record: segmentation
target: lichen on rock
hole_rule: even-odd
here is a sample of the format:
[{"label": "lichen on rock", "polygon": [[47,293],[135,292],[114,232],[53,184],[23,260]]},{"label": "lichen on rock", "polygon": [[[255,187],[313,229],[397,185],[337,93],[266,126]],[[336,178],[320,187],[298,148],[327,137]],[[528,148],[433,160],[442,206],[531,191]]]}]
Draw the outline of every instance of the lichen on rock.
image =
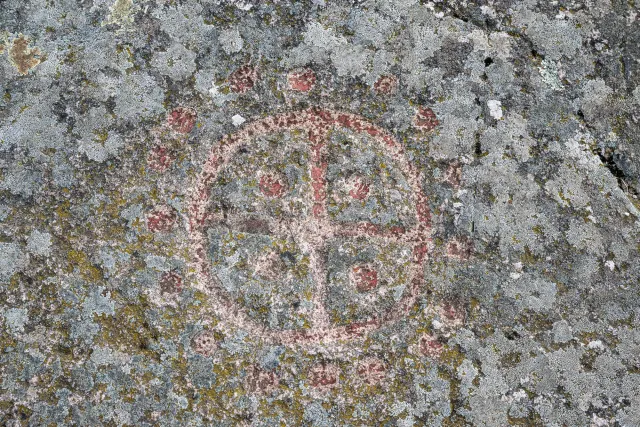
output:
[{"label": "lichen on rock", "polygon": [[[27,75],[30,70],[34,68],[43,61],[47,57],[36,47],[29,47],[31,41],[25,36],[21,34],[12,40],[9,48],[8,49],[8,55],[10,60],[13,65],[21,75]],[[4,46],[0,49],[0,50],[4,50]]]},{"label": "lichen on rock", "polygon": [[640,201],[640,18],[631,1],[442,1],[392,0],[287,2],[272,0],[38,2],[34,0],[0,0],[0,425],[162,426],[505,425],[640,426],[640,299]]}]

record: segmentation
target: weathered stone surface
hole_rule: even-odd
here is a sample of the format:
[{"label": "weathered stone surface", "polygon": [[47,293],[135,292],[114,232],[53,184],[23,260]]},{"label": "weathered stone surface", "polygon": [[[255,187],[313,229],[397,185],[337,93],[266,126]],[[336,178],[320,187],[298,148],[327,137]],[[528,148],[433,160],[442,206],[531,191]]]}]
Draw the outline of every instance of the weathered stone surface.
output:
[{"label": "weathered stone surface", "polygon": [[459,425],[640,426],[640,221],[640,8],[631,0],[544,0],[446,1],[393,0],[284,2],[239,0],[181,1],[108,0],[75,2],[3,0],[0,9],[0,425],[234,426],[239,425]]}]

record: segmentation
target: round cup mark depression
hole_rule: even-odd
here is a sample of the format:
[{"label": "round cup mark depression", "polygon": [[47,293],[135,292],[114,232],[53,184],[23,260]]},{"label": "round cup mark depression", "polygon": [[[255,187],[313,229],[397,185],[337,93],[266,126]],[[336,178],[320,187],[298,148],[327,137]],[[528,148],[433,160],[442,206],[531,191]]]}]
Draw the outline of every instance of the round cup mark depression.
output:
[{"label": "round cup mark depression", "polygon": [[[402,147],[390,133],[358,115],[325,109],[313,108],[305,110],[277,115],[254,121],[235,133],[224,137],[212,149],[193,190],[189,206],[189,231],[192,254],[199,287],[207,292],[216,302],[211,306],[223,325],[240,328],[268,342],[290,344],[323,343],[358,339],[381,326],[398,320],[407,315],[415,303],[424,279],[423,262],[429,250],[431,229],[431,217],[427,199],[421,188],[422,176],[420,171],[406,160]],[[224,290],[212,270],[207,254],[207,226],[220,223],[223,219],[210,211],[210,188],[223,167],[227,165],[239,148],[259,137],[286,131],[306,131],[309,144],[309,175],[311,179],[310,199],[312,204],[311,215],[305,219],[264,219],[263,229],[276,236],[296,235],[296,240],[303,242],[309,253],[311,275],[315,283],[310,329],[297,330],[273,330],[251,318]],[[404,174],[413,196],[415,224],[410,227],[395,226],[385,227],[369,222],[346,223],[330,220],[326,205],[327,193],[327,157],[328,134],[332,129],[345,129],[366,136],[379,145]],[[327,295],[327,270],[324,255],[327,241],[334,238],[351,239],[360,237],[410,246],[413,254],[408,272],[407,288],[393,310],[362,321],[344,325],[335,325],[331,323],[324,303]],[[373,289],[372,281],[373,273],[367,270],[366,281],[360,284],[363,291]],[[275,189],[275,177],[267,183],[268,192]]]}]

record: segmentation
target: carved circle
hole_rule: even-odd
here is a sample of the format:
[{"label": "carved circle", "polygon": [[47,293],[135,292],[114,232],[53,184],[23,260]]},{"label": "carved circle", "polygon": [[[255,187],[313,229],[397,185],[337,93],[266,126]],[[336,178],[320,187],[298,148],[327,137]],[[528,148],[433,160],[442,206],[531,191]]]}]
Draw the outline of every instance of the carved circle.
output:
[{"label": "carved circle", "polygon": [[[253,121],[235,133],[224,137],[212,148],[193,189],[189,205],[189,230],[193,264],[197,277],[197,286],[209,294],[214,301],[211,307],[224,326],[240,328],[268,342],[296,344],[321,343],[336,341],[348,341],[364,337],[368,332],[406,316],[414,305],[424,279],[423,262],[427,254],[431,230],[429,205],[421,187],[422,177],[420,171],[406,160],[402,146],[390,133],[361,116],[327,109],[312,108],[306,110],[281,114]],[[227,165],[238,149],[260,136],[293,130],[306,132],[309,140],[312,213],[306,220],[270,221],[262,225],[276,235],[291,230],[307,237],[307,243],[311,250],[311,268],[316,286],[314,300],[313,323],[310,329],[296,330],[272,330],[250,318],[242,307],[225,293],[212,270],[207,255],[206,225],[217,222],[215,216],[209,212],[211,187],[222,168]],[[327,194],[326,172],[327,164],[326,154],[327,136],[332,129],[347,129],[366,136],[382,147],[384,151],[402,171],[411,189],[416,222],[412,227],[383,227],[369,222],[339,223],[329,219],[325,203]],[[408,276],[407,287],[394,308],[388,312],[368,320],[347,325],[333,325],[328,320],[323,301],[327,274],[320,248],[327,239],[335,237],[347,238],[362,237],[400,242],[411,246],[413,254]],[[272,178],[262,185],[271,190],[280,188]]]}]

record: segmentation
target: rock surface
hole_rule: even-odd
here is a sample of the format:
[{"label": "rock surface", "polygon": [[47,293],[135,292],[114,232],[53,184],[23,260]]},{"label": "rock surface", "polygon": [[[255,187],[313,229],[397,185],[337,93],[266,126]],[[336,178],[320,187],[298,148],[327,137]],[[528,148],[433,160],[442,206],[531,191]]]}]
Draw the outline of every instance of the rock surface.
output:
[{"label": "rock surface", "polygon": [[640,426],[640,160],[640,8],[631,0],[527,0],[203,1],[98,0],[78,1],[0,0],[0,424],[40,426],[430,425]]}]

